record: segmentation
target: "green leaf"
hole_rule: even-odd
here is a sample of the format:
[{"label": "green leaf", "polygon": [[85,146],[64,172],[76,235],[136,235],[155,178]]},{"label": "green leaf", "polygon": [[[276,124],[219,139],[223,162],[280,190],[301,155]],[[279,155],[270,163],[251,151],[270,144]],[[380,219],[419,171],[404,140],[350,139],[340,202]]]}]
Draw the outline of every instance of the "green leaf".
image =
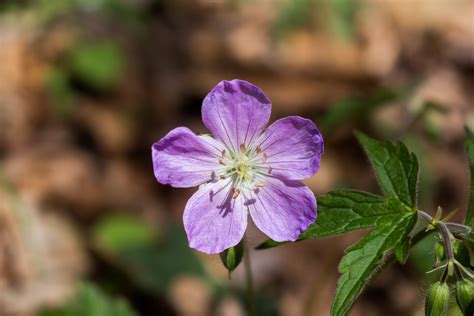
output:
[{"label": "green leaf", "polygon": [[470,172],[470,194],[469,203],[467,211],[464,222],[466,225],[474,228],[474,132],[466,128],[467,136],[465,143],[465,148],[468,156]]},{"label": "green leaf", "polygon": [[361,143],[374,167],[377,178],[382,190],[386,197],[399,200],[406,205],[416,211],[416,192],[419,166],[416,156],[408,151],[407,147],[401,142],[394,143],[387,141],[379,141],[371,138],[362,133],[358,132],[355,134]]},{"label": "green leaf", "polygon": [[407,238],[395,247],[395,255],[398,261],[403,264],[407,261],[410,249],[411,244],[411,240],[408,238]]},{"label": "green leaf", "polygon": [[395,217],[410,210],[407,207],[396,200],[390,199],[386,199],[380,196],[365,192],[350,190],[339,190],[330,192],[325,195],[318,198],[318,218],[300,237],[300,239],[327,237],[338,235],[352,231],[357,230],[375,227],[391,221]]},{"label": "green leaf", "polygon": [[71,304],[61,309],[42,313],[42,316],[100,316],[138,316],[131,308],[127,302],[121,298],[113,298],[109,296],[96,286],[90,283],[84,283],[81,288],[77,296]]},{"label": "green leaf", "polygon": [[[332,191],[322,196],[318,197],[318,217],[316,221],[308,227],[308,229],[300,235],[299,240],[304,240],[310,238],[315,238],[330,237],[357,230],[376,227],[390,221],[404,213],[412,211],[408,207],[396,200],[386,198],[366,192],[351,190],[339,190]],[[268,240],[257,247],[257,249],[265,249],[285,244]]]},{"label": "green leaf", "polygon": [[182,229],[172,226],[167,229],[160,240],[156,239],[148,223],[138,218],[111,215],[95,227],[94,234],[94,241],[97,249],[110,263],[115,265],[122,270],[141,288],[146,291],[158,294],[164,294],[172,282],[178,277],[184,274],[198,276],[209,282],[208,277],[197,255],[189,248],[186,237]]},{"label": "green leaf", "polygon": [[97,245],[102,249],[112,253],[117,253],[126,248],[143,245],[148,245],[153,242],[155,235],[152,227],[143,221],[136,217],[127,215],[114,215],[105,218],[100,221],[95,228],[95,240]]},{"label": "green leaf", "polygon": [[402,99],[409,94],[412,88],[392,89],[384,88],[380,88],[371,95],[366,98],[357,98],[351,97],[345,98],[337,102],[330,107],[322,119],[320,126],[323,131],[329,131],[340,125],[346,121],[362,118],[367,116],[367,114],[382,106],[387,105],[396,100]]},{"label": "green leaf", "polygon": [[382,262],[385,255],[392,249],[404,241],[415,225],[417,217],[416,213],[405,213],[405,214],[369,233],[360,241],[346,250],[346,254],[340,262],[339,269],[342,274],[338,282],[338,286],[332,306],[331,312],[331,316],[342,316],[346,314],[356,299],[360,294],[366,285],[376,273]]},{"label": "green leaf", "polygon": [[122,74],[125,62],[122,52],[116,43],[112,42],[99,42],[95,43],[86,43],[76,47],[72,52],[68,61],[69,68],[74,77],[79,80],[88,87],[96,90],[100,92],[109,90],[117,84]]}]

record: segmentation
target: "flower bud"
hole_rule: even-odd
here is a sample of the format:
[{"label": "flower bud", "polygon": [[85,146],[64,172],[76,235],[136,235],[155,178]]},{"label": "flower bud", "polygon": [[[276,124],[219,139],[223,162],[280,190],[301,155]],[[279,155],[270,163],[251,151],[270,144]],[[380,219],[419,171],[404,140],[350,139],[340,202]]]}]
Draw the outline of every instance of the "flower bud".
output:
[{"label": "flower bud", "polygon": [[442,242],[439,241],[435,243],[435,255],[438,261],[441,261],[445,259],[445,255],[444,246]]},{"label": "flower bud", "polygon": [[235,270],[240,263],[243,257],[244,251],[243,242],[241,241],[237,246],[231,247],[220,253],[220,257],[223,264],[228,270],[229,272],[229,279],[230,277],[230,273]]},{"label": "flower bud", "polygon": [[448,285],[444,282],[437,282],[432,284],[428,290],[425,302],[425,316],[441,316],[445,315],[447,311],[449,306],[450,294],[450,290]]},{"label": "flower bud", "polygon": [[465,315],[474,315],[474,282],[469,280],[465,279],[456,283],[456,297],[457,303],[460,308]]}]

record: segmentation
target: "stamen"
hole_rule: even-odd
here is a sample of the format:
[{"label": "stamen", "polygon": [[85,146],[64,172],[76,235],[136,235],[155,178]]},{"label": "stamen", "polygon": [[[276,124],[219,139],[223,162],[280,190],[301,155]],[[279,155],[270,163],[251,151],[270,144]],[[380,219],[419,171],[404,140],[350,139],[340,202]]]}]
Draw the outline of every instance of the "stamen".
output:
[{"label": "stamen", "polygon": [[246,150],[246,148],[245,144],[240,144],[240,150],[243,154]]},{"label": "stamen", "polygon": [[263,163],[265,163],[267,161],[268,157],[266,153],[264,153],[263,156]]},{"label": "stamen", "polygon": [[222,179],[226,179],[226,176],[222,175],[220,175],[219,178]]},{"label": "stamen", "polygon": [[256,183],[255,186],[256,188],[260,188],[265,186],[267,184],[263,183]]},{"label": "stamen", "polygon": [[220,157],[224,158],[226,153],[226,149],[223,149],[222,152],[222,156]]},{"label": "stamen", "polygon": [[224,159],[220,158],[222,159],[219,159],[219,163],[222,165],[226,165]]},{"label": "stamen", "polygon": [[268,168],[268,174],[271,174],[272,170],[272,168],[270,165]]},{"label": "stamen", "polygon": [[240,192],[241,191],[237,188],[234,188],[232,189],[233,193],[232,198],[235,199],[239,196]]},{"label": "stamen", "polygon": [[259,145],[256,149],[256,153],[259,154],[261,151],[261,149]]}]

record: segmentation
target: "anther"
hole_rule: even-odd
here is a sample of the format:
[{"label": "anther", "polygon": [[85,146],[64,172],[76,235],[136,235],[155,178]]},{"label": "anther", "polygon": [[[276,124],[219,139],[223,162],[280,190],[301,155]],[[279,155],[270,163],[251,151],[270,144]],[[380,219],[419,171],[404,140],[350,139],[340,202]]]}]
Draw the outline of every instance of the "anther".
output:
[{"label": "anther", "polygon": [[224,158],[226,153],[226,149],[223,149],[222,152],[222,156],[220,157]]},{"label": "anther", "polygon": [[263,156],[263,163],[265,163],[267,161],[268,157],[266,153],[264,153]]},{"label": "anther", "polygon": [[272,168],[270,165],[268,168],[268,174],[271,174],[272,170]]},{"label": "anther", "polygon": [[267,184],[263,183],[256,183],[255,186],[256,188],[260,188],[265,186]]},{"label": "anther", "polygon": [[226,176],[222,175],[220,175],[219,178],[222,179],[226,179]]},{"label": "anther", "polygon": [[261,151],[261,149],[259,145],[256,149],[256,153],[259,154]]},{"label": "anther", "polygon": [[233,188],[232,191],[233,189],[233,193],[232,198],[235,199],[239,196],[240,192],[241,191],[237,188]]},{"label": "anther", "polygon": [[240,151],[244,153],[246,151],[246,147],[245,144],[240,144]]},{"label": "anther", "polygon": [[220,158],[222,159],[219,159],[219,162],[221,165],[225,165],[225,163],[224,159]]}]

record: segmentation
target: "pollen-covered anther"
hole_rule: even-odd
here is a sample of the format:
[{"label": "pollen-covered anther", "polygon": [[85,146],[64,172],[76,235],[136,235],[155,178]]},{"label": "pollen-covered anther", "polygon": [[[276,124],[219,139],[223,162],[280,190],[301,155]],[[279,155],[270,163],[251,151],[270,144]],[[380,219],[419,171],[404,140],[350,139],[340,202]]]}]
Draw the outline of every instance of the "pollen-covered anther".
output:
[{"label": "pollen-covered anther", "polygon": [[257,154],[261,153],[261,147],[259,146],[256,148],[256,152]]},{"label": "pollen-covered anther", "polygon": [[220,158],[222,159],[219,159],[219,163],[222,165],[226,165],[224,159]]},{"label": "pollen-covered anther", "polygon": [[222,179],[226,179],[226,176],[222,175],[220,175],[219,178]]},{"label": "pollen-covered anther", "polygon": [[243,154],[246,150],[246,148],[245,144],[240,144],[240,150]]},{"label": "pollen-covered anther", "polygon": [[264,187],[266,184],[264,183],[258,182],[260,183],[255,183],[255,187],[258,188]]},{"label": "pollen-covered anther", "polygon": [[267,160],[268,158],[268,156],[265,152],[263,155],[263,162],[264,164]]},{"label": "pollen-covered anther", "polygon": [[239,196],[240,192],[241,191],[237,188],[233,188],[232,191],[233,191],[232,198],[235,199]]}]

